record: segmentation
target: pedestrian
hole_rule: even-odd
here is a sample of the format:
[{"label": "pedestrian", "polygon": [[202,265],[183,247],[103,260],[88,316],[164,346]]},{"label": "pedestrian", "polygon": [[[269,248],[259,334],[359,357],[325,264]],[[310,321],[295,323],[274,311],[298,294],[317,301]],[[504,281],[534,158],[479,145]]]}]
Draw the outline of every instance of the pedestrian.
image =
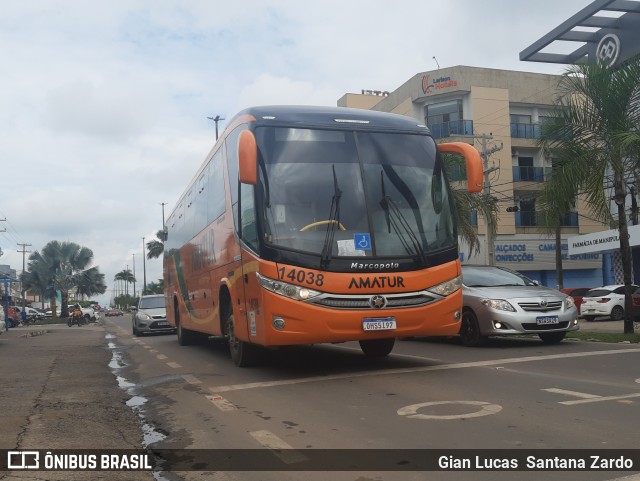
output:
[{"label": "pedestrian", "polygon": [[23,325],[27,325],[27,315],[26,308],[23,308],[21,312],[21,320]]}]

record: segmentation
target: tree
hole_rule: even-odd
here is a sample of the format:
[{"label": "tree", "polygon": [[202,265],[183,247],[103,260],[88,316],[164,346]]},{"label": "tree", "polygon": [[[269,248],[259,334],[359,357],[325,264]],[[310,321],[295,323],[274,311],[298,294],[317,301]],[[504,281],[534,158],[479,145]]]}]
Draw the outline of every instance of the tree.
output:
[{"label": "tree", "polygon": [[[559,84],[555,112],[542,128],[541,143],[558,155],[551,180],[545,189],[548,198],[554,198],[559,205],[566,205],[569,197],[575,198],[575,193],[584,195],[595,217],[619,228],[620,248],[624,283],[626,287],[624,333],[633,333],[633,322],[631,316],[631,253],[629,243],[626,211],[627,183],[638,169],[637,147],[629,140],[630,134],[637,133],[640,125],[640,57],[636,57],[614,69],[598,64],[587,64],[571,66],[564,74]],[[609,206],[610,196],[615,203],[617,211],[617,220],[612,216]],[[613,196],[607,193],[606,185],[612,186]]]},{"label": "tree", "polygon": [[52,298],[52,310],[55,314],[55,292],[59,290],[61,294],[61,317],[68,317],[68,305],[69,291],[80,286],[86,292],[93,294],[103,294],[106,290],[105,282],[100,282],[103,277],[96,267],[86,269],[93,262],[93,250],[71,242],[50,241],[40,252],[36,251],[29,256],[28,272],[24,274],[25,280],[33,285],[37,285]]},{"label": "tree", "polygon": [[81,296],[91,297],[96,294],[101,294],[106,291],[107,287],[104,281],[104,274],[100,273],[96,266],[86,270],[78,276],[77,293]]},{"label": "tree", "polygon": [[55,298],[56,294],[50,279],[42,265],[37,264],[32,266],[30,263],[30,270],[24,270],[20,277],[20,280],[24,289],[30,290],[38,294],[41,298],[42,302],[41,307],[44,308],[44,298]]},{"label": "tree", "polygon": [[159,278],[158,282],[151,282],[147,284],[144,294],[163,294],[164,292],[164,280]]},{"label": "tree", "polygon": [[163,230],[159,230],[156,234],[157,239],[154,239],[146,243],[148,251],[147,254],[147,259],[153,259],[158,258],[163,255],[164,249],[164,244],[161,240],[164,236]]},{"label": "tree", "polygon": [[128,297],[128,287],[129,283],[137,282],[136,281],[136,280],[132,273],[130,269],[126,269],[122,271],[121,271],[114,276],[114,280],[124,282],[125,286],[125,293]]}]

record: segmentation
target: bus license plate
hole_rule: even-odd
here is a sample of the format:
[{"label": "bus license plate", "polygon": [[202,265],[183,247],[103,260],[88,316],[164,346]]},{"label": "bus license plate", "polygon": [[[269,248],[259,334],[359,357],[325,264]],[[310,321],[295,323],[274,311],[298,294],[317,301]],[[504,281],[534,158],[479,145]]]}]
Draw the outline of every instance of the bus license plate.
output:
[{"label": "bus license plate", "polygon": [[559,320],[558,316],[539,316],[541,317],[536,317],[536,323],[537,325],[541,325],[558,324]]},{"label": "bus license plate", "polygon": [[396,328],[396,319],[392,317],[388,317],[386,318],[369,318],[363,319],[363,330],[366,331],[395,330]]}]

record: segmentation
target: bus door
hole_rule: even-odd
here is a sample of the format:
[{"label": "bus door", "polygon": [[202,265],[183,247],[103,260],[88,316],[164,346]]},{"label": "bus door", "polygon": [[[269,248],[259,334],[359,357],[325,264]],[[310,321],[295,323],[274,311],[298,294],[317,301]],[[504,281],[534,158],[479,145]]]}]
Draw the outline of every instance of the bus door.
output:
[{"label": "bus door", "polygon": [[254,343],[258,337],[262,337],[258,327],[261,321],[260,288],[255,274],[258,270],[259,264],[259,259],[256,253],[258,244],[253,193],[254,185],[241,184],[240,201],[240,227],[242,266],[242,285],[244,310],[246,315],[246,327],[249,340]]},{"label": "bus door", "polygon": [[238,213],[239,220],[238,224],[241,243],[242,278],[243,304],[246,322],[247,339],[252,343],[264,338],[264,334],[261,330],[262,321],[260,299],[260,290],[255,273],[258,271],[259,263],[258,250],[259,252],[256,217],[255,198],[254,194],[257,176],[257,150],[254,136],[252,132],[245,130],[239,134],[238,151],[240,187]]}]

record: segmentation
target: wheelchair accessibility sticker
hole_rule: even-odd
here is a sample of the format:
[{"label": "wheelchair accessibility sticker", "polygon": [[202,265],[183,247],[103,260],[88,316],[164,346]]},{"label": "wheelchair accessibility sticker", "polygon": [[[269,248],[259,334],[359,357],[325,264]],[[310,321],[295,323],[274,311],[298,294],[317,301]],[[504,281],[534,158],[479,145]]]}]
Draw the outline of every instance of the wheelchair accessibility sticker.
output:
[{"label": "wheelchair accessibility sticker", "polygon": [[354,240],[355,248],[361,250],[372,250],[371,242],[371,238],[369,233],[355,233],[354,236]]}]

